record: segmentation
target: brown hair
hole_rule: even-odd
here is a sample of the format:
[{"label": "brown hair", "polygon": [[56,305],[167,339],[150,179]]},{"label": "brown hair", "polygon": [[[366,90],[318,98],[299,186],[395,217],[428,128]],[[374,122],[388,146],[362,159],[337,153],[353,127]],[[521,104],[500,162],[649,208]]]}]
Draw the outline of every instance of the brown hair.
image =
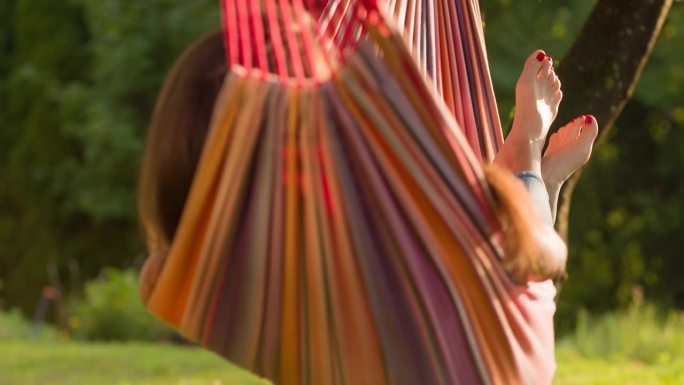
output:
[{"label": "brown hair", "polygon": [[138,187],[138,204],[139,216],[150,251],[163,250],[168,248],[174,236],[194,175],[202,148],[209,126],[216,98],[227,72],[223,35],[220,29],[209,33],[197,40],[183,52],[170,71],[162,87],[156,102],[145,145]]},{"label": "brown hair", "polygon": [[531,198],[521,181],[507,169],[492,164],[484,166],[484,174],[494,198],[495,208],[504,237],[504,253],[503,266],[515,282],[522,284],[529,281],[542,281],[548,279],[558,279],[564,277],[567,254],[567,248],[565,243],[552,227],[546,224],[537,213]]}]

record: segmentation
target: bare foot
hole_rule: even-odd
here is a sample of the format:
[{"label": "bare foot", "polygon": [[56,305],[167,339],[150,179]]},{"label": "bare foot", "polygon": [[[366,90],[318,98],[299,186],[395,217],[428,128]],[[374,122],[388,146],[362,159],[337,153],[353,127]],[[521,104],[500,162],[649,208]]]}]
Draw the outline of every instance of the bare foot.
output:
[{"label": "bare foot", "polygon": [[549,144],[542,160],[542,174],[545,184],[550,187],[562,184],[575,172],[589,160],[594,142],[598,134],[598,125],[595,118],[590,115],[582,115],[560,129],[550,137]]},{"label": "bare foot", "polygon": [[552,59],[539,49],[526,59],[523,71],[516,85],[516,110],[511,132],[508,136],[495,162],[509,168],[512,172],[529,171],[541,175],[541,154],[549,128],[557,114],[559,105],[562,99],[561,84],[553,69]]},{"label": "bare foot", "polygon": [[563,183],[575,172],[587,162],[591,154],[594,141],[598,134],[598,125],[596,119],[590,115],[581,115],[552,135],[542,161],[542,175],[549,197],[549,203],[554,221],[556,217],[558,197]]}]

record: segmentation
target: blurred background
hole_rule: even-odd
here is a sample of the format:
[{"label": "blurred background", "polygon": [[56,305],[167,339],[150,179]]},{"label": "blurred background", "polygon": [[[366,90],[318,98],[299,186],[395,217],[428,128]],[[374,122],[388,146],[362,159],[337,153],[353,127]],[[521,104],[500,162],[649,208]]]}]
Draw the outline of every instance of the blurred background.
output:
[{"label": "blurred background", "polygon": [[[138,300],[137,273],[146,255],[136,218],[135,195],[137,173],[148,120],[162,81],[177,55],[193,40],[220,25],[217,0],[0,0],[0,384],[209,384],[263,383],[206,352],[184,346],[174,333],[148,315]],[[608,135],[601,140],[574,193],[569,224],[569,277],[561,293],[557,315],[559,384],[684,384],[684,260],[681,255],[684,206],[684,3],[675,2],[633,97]],[[511,123],[515,83],[527,55],[540,47],[561,64],[596,0],[539,1],[481,0],[491,69],[504,127]]]}]

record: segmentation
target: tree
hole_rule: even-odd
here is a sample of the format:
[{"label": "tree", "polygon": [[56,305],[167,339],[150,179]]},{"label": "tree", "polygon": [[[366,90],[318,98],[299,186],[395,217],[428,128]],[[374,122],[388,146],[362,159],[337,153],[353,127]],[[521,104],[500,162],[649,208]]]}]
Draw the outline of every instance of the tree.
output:
[{"label": "tree", "polygon": [[[649,57],[672,5],[673,0],[645,0],[637,1],[611,0],[600,0],[596,5],[570,50],[557,69],[557,73],[563,81],[564,101],[561,105],[557,120],[564,123],[581,113],[589,113],[595,115],[601,126],[598,142],[602,141],[632,95],[644,67]],[[582,173],[578,172],[566,182],[561,195],[556,228],[566,240],[568,236],[568,220],[572,193]]]}]

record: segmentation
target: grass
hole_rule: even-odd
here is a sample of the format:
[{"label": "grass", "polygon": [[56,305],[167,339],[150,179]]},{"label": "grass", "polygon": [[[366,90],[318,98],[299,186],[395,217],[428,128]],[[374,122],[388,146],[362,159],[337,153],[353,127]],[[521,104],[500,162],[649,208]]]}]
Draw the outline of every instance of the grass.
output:
[{"label": "grass", "polygon": [[[19,341],[0,342],[0,385],[92,385],[267,385],[268,383],[224,361],[215,355],[201,349],[144,343],[89,343],[67,342],[50,343]],[[622,358],[617,359],[586,358],[570,347],[561,347],[557,354],[559,366],[555,385],[589,384],[596,385],[671,385],[684,384],[684,357],[665,363],[646,363]]]},{"label": "grass", "polygon": [[557,343],[557,360],[559,367],[556,378],[556,384],[629,385],[675,385],[684,384],[684,313],[671,311],[660,312],[652,305],[635,304],[628,309],[596,317],[584,312],[579,313],[576,332]]},{"label": "grass", "polygon": [[144,343],[82,343],[72,342],[50,343],[14,341],[12,342],[0,342],[0,385],[175,385],[265,385],[269,383],[226,362],[217,356],[201,349]]},{"label": "grass", "polygon": [[586,384],[595,385],[684,385],[684,357],[665,363],[657,363],[647,364],[640,361],[626,359],[622,358],[618,359],[586,358],[576,351],[566,348],[559,348],[557,352],[558,369],[554,383],[556,385],[582,385]]},{"label": "grass", "polygon": [[[54,330],[47,328],[37,333],[28,322],[17,313],[0,313],[0,385],[238,385],[268,385],[269,383],[225,361],[212,353],[199,348],[149,343],[103,343],[67,341]],[[576,332],[558,341],[557,348],[558,369],[554,385],[684,385],[684,313],[670,312],[660,313],[653,306],[639,305],[626,310],[597,317],[581,312]]]}]

